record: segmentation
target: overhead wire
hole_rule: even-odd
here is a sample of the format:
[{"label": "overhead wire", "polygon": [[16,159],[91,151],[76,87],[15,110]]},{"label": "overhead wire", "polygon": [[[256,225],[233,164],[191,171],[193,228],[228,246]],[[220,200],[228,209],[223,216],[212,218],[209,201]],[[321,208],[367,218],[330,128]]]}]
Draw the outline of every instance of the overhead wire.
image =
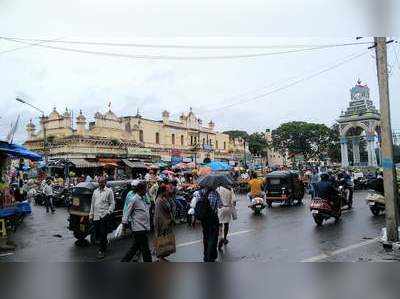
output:
[{"label": "overhead wire", "polygon": [[220,110],[224,110],[237,105],[241,105],[245,104],[265,98],[265,97],[293,86],[305,81],[309,80],[320,75],[338,67],[367,54],[371,50],[366,50],[360,53],[354,53],[344,58],[340,61],[330,66],[306,76],[283,85],[283,86],[273,89],[267,92],[250,98],[246,100],[237,102],[222,106],[216,109],[213,109],[203,112],[203,114],[208,113],[214,113]]},{"label": "overhead wire", "polygon": [[0,55],[16,51],[24,49],[33,47],[39,45],[44,44],[50,42],[54,42],[60,39],[62,39],[62,37],[59,38],[46,41],[38,41],[38,42],[31,45],[27,45],[20,47],[15,48],[2,51],[0,51]]},{"label": "overhead wire", "polygon": [[373,42],[358,42],[320,45],[316,44],[306,45],[307,44],[279,45],[198,45],[166,44],[126,43],[104,42],[77,41],[65,40],[58,40],[56,41],[48,39],[33,39],[13,37],[0,36],[0,38],[16,41],[33,42],[55,43],[72,44],[84,45],[101,46],[133,47],[136,48],[154,48],[177,49],[262,49],[285,48],[293,48],[326,47],[324,46],[331,47],[345,46],[358,45],[367,45]]},{"label": "overhead wire", "polygon": [[262,57],[285,54],[317,50],[329,48],[339,47],[345,45],[327,45],[318,47],[314,47],[298,49],[284,51],[280,51],[264,53],[245,54],[231,55],[207,56],[180,56],[158,55],[148,55],[144,54],[140,55],[118,53],[99,51],[88,50],[53,46],[45,44],[35,44],[31,43],[3,37],[0,36],[0,38],[11,41],[38,47],[46,48],[70,52],[105,56],[127,58],[133,59],[156,60],[217,60],[249,58],[253,58]]}]

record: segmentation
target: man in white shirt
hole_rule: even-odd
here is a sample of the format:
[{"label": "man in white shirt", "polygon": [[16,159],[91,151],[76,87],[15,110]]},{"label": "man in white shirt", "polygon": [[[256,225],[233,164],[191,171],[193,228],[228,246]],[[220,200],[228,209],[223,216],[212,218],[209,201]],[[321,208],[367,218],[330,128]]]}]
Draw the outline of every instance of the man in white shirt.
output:
[{"label": "man in white shirt", "polygon": [[46,213],[49,213],[49,209],[51,209],[51,212],[54,213],[55,211],[54,205],[53,202],[53,190],[51,178],[49,178],[51,177],[47,178],[44,185],[43,186],[43,192],[45,196]]},{"label": "man in white shirt", "polygon": [[97,258],[101,259],[105,257],[105,253],[107,245],[107,226],[109,218],[115,208],[115,203],[114,196],[113,192],[111,188],[106,187],[106,180],[103,176],[99,180],[99,186],[94,192],[92,196],[91,208],[89,215],[89,219],[94,221],[95,234],[96,238],[100,242],[98,254]]}]

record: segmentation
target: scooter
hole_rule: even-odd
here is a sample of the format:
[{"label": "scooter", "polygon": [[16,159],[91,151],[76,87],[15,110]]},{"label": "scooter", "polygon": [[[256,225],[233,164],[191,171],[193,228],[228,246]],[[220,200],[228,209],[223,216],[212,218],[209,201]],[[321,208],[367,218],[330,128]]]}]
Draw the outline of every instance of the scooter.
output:
[{"label": "scooter", "polygon": [[379,216],[381,213],[381,212],[385,211],[385,197],[377,192],[372,192],[367,196],[366,201],[370,209],[371,213],[375,216]]},{"label": "scooter", "polygon": [[376,178],[374,179],[370,179],[368,182],[368,187],[370,190],[370,192],[366,199],[367,204],[368,204],[372,214],[375,216],[377,216],[381,214],[381,212],[385,211],[385,201],[384,194],[383,179],[381,178]]},{"label": "scooter", "polygon": [[[332,203],[327,199],[317,198],[317,197],[312,200],[310,204],[310,208],[311,214],[315,222],[318,226],[321,226],[325,220],[327,220],[331,218],[334,218],[337,223],[341,217],[341,213],[342,209],[341,208],[334,207]],[[340,207],[342,206],[342,196],[339,196],[340,203]]]},{"label": "scooter", "polygon": [[263,198],[259,197],[254,197],[256,198],[253,198],[251,203],[249,206],[249,208],[253,210],[255,216],[256,215],[261,215],[262,210],[266,208],[266,205]]}]

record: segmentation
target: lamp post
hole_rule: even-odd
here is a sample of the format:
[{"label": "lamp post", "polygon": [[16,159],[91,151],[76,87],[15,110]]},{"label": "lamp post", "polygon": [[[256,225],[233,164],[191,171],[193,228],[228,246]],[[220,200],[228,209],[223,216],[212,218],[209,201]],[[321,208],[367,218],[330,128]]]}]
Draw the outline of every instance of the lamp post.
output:
[{"label": "lamp post", "polygon": [[27,105],[33,108],[38,111],[42,114],[43,126],[43,149],[45,160],[46,166],[48,161],[47,152],[47,144],[46,127],[44,121],[44,116],[45,118],[44,111],[28,102],[20,98],[16,98],[16,101]]}]

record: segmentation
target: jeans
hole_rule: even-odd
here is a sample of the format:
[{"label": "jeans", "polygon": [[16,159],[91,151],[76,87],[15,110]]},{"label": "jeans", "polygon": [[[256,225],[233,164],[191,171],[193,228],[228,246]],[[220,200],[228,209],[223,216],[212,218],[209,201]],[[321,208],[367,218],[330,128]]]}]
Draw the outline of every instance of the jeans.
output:
[{"label": "jeans", "polygon": [[316,189],[317,183],[311,183],[310,187],[311,195],[311,199],[314,199],[316,195]]},{"label": "jeans", "polygon": [[130,262],[132,259],[138,252],[142,254],[143,260],[145,262],[152,262],[152,258],[149,246],[147,231],[137,231],[133,232],[133,243],[131,247],[121,261],[122,262]]},{"label": "jeans", "polygon": [[53,202],[53,197],[51,196],[45,196],[45,201],[46,211],[48,214],[49,210],[50,208],[53,213],[55,210]]},{"label": "jeans", "polygon": [[204,249],[203,258],[204,262],[215,262],[218,256],[217,245],[218,247],[219,227],[219,221],[217,216],[216,219],[211,219],[206,221],[202,221],[203,235],[203,245]]},{"label": "jeans", "polygon": [[95,221],[94,222],[95,237],[98,242],[99,240],[99,251],[103,253],[106,251],[107,247],[107,220],[107,216]]}]

